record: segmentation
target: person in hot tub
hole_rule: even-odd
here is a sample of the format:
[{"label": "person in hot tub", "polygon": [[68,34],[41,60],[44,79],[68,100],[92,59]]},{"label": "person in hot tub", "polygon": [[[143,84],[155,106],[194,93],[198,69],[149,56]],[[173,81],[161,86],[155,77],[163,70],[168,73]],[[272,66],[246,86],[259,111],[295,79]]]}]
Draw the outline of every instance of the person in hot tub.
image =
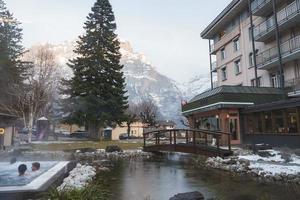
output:
[{"label": "person in hot tub", "polygon": [[40,163],[39,162],[35,162],[33,163],[32,164],[32,168],[31,166],[32,172],[35,172],[39,170],[40,168]]},{"label": "person in hot tub", "polygon": [[18,168],[19,176],[25,176],[25,173],[27,169],[27,166],[25,164],[21,164],[21,166],[20,164]]}]

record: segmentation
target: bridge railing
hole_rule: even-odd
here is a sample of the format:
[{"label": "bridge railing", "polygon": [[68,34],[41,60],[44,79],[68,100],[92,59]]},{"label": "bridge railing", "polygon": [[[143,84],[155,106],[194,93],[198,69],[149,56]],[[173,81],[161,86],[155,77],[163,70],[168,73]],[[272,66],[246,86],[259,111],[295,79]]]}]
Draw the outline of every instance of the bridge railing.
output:
[{"label": "bridge railing", "polygon": [[[208,130],[200,129],[171,129],[167,130],[158,130],[147,132],[143,134],[144,143],[144,147],[150,146],[165,145],[178,145],[183,144],[190,145],[194,146],[201,145],[207,148],[211,147],[215,147],[219,150],[224,147],[230,151],[231,151],[231,134],[225,132]],[[227,138],[226,144],[222,143],[222,148],[221,146],[221,142],[223,138]]]}]

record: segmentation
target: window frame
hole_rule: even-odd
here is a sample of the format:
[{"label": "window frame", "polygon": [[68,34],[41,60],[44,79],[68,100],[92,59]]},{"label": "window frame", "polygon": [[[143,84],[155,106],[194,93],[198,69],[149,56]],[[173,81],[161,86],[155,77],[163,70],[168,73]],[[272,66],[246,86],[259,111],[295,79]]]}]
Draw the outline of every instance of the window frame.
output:
[{"label": "window frame", "polygon": [[223,49],[222,47],[220,51],[221,55],[221,60],[224,60],[226,58],[226,54],[225,47],[223,47]]},{"label": "window frame", "polygon": [[221,77],[222,81],[226,81],[228,77],[227,70],[227,66],[223,66],[222,68],[221,66]]},{"label": "window frame", "polygon": [[[241,59],[236,60],[234,62],[234,66],[235,74],[236,76],[242,73],[241,66]],[[237,70],[238,68],[238,72]]]},{"label": "window frame", "polygon": [[236,52],[240,50],[240,38],[238,37],[234,39],[233,42],[234,52]]}]

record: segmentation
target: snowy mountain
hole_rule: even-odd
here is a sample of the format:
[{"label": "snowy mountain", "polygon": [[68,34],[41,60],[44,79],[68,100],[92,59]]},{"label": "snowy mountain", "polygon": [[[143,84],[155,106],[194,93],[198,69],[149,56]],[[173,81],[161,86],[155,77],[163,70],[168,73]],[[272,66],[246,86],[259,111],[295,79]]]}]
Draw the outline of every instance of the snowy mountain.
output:
[{"label": "snowy mountain", "polygon": [[179,83],[177,84],[180,89],[182,92],[183,97],[187,100],[189,100],[195,96],[207,90],[211,87],[211,83],[209,75],[198,75],[194,77],[187,82],[183,83]]},{"label": "snowy mountain", "polygon": [[[127,89],[129,97],[129,101],[136,103],[140,102],[144,99],[151,98],[158,107],[161,115],[164,120],[173,120],[179,125],[182,118],[181,111],[181,100],[188,100],[194,96],[206,90],[209,86],[209,78],[202,76],[198,76],[185,83],[178,83],[166,76],[159,73],[151,64],[143,54],[134,52],[133,48],[128,41],[122,41],[120,51],[122,55],[121,63],[124,65],[124,74],[126,78]],[[57,63],[61,66],[60,69],[63,76],[68,78],[72,76],[72,71],[66,64],[68,60],[76,56],[73,51],[76,42],[65,42],[58,45],[51,45],[51,48],[55,54]]]}]

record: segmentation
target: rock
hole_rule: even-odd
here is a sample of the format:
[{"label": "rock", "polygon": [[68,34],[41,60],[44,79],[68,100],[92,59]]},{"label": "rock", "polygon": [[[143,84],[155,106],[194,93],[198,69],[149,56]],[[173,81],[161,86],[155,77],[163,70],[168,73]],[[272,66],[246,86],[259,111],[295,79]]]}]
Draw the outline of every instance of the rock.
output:
[{"label": "rock", "polygon": [[293,161],[290,154],[288,153],[282,153],[284,152],[280,153],[281,155],[281,157],[284,161],[286,163]]},{"label": "rock", "polygon": [[110,171],[110,169],[106,167],[99,167],[98,170],[100,171],[104,171],[105,172]]},{"label": "rock", "polygon": [[232,165],[236,164],[237,162],[236,158],[232,158],[228,159],[222,161],[223,164]]},{"label": "rock", "polygon": [[257,154],[261,157],[272,157],[275,155],[273,154],[272,154],[268,151],[259,151]]},{"label": "rock", "polygon": [[168,200],[204,200],[204,196],[199,192],[195,191],[195,192],[182,193],[178,194],[173,197],[172,197]]},{"label": "rock", "polygon": [[282,178],[279,174],[275,174],[273,178],[275,181],[281,181],[282,179]]},{"label": "rock", "polygon": [[111,146],[107,146],[105,150],[107,153],[118,152],[123,152],[123,151],[119,146],[113,145]]}]

